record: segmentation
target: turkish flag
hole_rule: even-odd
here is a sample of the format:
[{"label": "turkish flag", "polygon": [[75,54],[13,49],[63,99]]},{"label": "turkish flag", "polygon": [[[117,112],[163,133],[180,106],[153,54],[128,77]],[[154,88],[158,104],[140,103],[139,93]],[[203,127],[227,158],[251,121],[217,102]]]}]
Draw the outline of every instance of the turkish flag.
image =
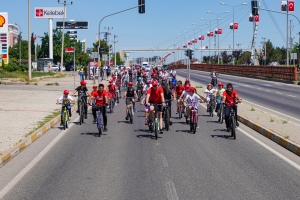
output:
[{"label": "turkish flag", "polygon": [[222,34],[222,29],[220,28],[218,28],[218,34]]},{"label": "turkish flag", "polygon": [[34,42],[35,42],[37,37],[35,33],[33,37]]},{"label": "turkish flag", "polygon": [[201,36],[201,40],[204,40],[204,36]]},{"label": "turkish flag", "polygon": [[210,32],[210,35],[211,37],[215,35],[214,34],[213,32]]},{"label": "turkish flag", "polygon": [[197,39],[198,38],[194,39],[194,43],[197,43]]},{"label": "turkish flag", "polygon": [[288,3],[288,11],[290,12],[294,12],[294,0],[289,0]]},{"label": "turkish flag", "polygon": [[234,29],[237,30],[238,30],[238,23],[236,22],[234,22]]},{"label": "turkish flag", "polygon": [[257,16],[254,16],[254,22],[259,22],[259,15],[255,15]]}]

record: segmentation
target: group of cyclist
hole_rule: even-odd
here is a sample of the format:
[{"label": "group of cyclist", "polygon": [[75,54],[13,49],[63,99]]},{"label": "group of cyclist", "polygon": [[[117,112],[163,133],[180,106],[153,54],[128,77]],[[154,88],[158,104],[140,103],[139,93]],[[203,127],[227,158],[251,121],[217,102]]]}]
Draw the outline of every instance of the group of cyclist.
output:
[{"label": "group of cyclist", "polygon": [[[81,81],[79,86],[75,89],[72,95],[78,94],[78,96],[84,95],[84,98],[78,98],[78,102],[83,100],[86,102],[84,115],[87,119],[87,106],[93,104],[92,110],[94,119],[92,123],[95,123],[96,117],[96,112],[99,106],[103,117],[104,127],[104,131],[107,131],[107,109],[110,101],[113,99],[117,106],[117,99],[121,97],[121,87],[123,86],[125,90],[123,96],[126,100],[125,119],[129,120],[129,104],[132,104],[133,108],[133,112],[136,112],[136,99],[140,99],[140,104],[145,106],[145,125],[149,124],[153,118],[154,110],[158,111],[159,124],[159,128],[161,135],[163,132],[163,113],[166,105],[170,108],[172,100],[176,101],[176,114],[183,111],[179,109],[182,104],[186,111],[187,119],[190,119],[192,109],[198,110],[198,102],[204,102],[204,100],[198,95],[195,87],[191,86],[190,80],[186,79],[183,85],[182,80],[176,81],[176,70],[170,70],[168,71],[163,69],[159,70],[156,66],[151,72],[146,69],[141,67],[136,69],[122,69],[114,71],[106,89],[102,83],[97,86],[93,85],[93,90],[89,95],[85,80]],[[223,82],[218,82],[218,88],[214,89],[213,85],[209,83],[205,91],[206,95],[207,109],[208,112],[208,106],[211,101],[216,105],[216,113],[220,107],[220,106],[225,105],[222,115],[224,115],[226,124],[227,131],[230,131],[228,115],[229,117],[230,107],[234,106],[234,111],[237,112],[237,106],[234,104],[237,100],[240,104],[242,100],[234,89],[231,83],[227,84],[226,91],[223,87]],[[67,96],[69,92],[65,89],[64,94],[57,102],[66,99],[70,102],[75,102],[72,98]],[[171,110],[169,108],[170,116],[170,125],[172,125]],[[217,76],[215,72],[212,72],[213,76]],[[135,78],[137,83],[133,84],[133,83]],[[70,107],[68,108],[71,117]],[[236,120],[236,125],[238,126],[237,118]],[[63,104],[63,106],[68,106],[67,104]]]}]

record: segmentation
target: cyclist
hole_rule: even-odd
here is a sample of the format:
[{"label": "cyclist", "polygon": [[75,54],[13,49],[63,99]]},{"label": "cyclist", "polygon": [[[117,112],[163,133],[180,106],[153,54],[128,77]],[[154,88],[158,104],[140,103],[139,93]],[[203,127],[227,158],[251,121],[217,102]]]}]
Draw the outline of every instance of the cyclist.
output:
[{"label": "cyclist", "polygon": [[218,87],[215,91],[215,96],[217,104],[215,111],[215,112],[219,112],[218,111],[220,108],[221,103],[223,98],[223,94],[225,90],[223,87],[223,83],[221,82],[219,82],[218,85]]},{"label": "cyclist", "polygon": [[118,73],[117,78],[115,83],[118,89],[118,95],[120,99],[121,97],[121,93],[122,79],[121,74],[119,74]]},{"label": "cyclist", "polygon": [[216,85],[217,83],[217,77],[218,75],[214,69],[213,72],[211,74],[211,80],[212,78],[211,83],[212,85]]},{"label": "cyclist", "polygon": [[[187,92],[189,93],[184,100],[186,102],[188,107],[187,111],[187,115],[190,120],[191,123],[191,112],[193,105],[194,107],[198,112],[198,102],[203,102],[203,101],[198,94],[195,93],[195,89],[194,87],[190,87]],[[198,122],[197,123],[198,125]]]},{"label": "cyclist", "polygon": [[185,80],[184,86],[188,85],[191,86],[190,81],[188,78]]},{"label": "cyclist", "polygon": [[[92,95],[98,91],[97,89],[97,86],[95,85],[93,86],[93,90],[90,95],[90,96],[94,96]],[[92,102],[92,105],[94,105],[94,99]]]},{"label": "cyclist", "polygon": [[174,89],[176,87],[177,81],[176,77],[172,75],[172,77],[171,84],[172,84],[171,88]]},{"label": "cyclist", "polygon": [[152,103],[159,104],[163,103],[161,104],[163,105],[158,105],[158,108],[157,108],[160,125],[160,134],[163,134],[162,129],[162,107],[166,105],[165,104],[164,93],[162,87],[158,86],[158,82],[155,80],[153,81],[152,82],[152,87],[148,89],[147,94],[146,101],[146,105],[151,107],[150,108],[149,119],[153,120],[152,119],[152,117],[154,113],[154,106],[149,105]]},{"label": "cyclist", "polygon": [[124,87],[127,83],[127,86],[129,81],[129,76],[126,70],[123,75],[123,83]]},{"label": "cyclist", "polygon": [[138,78],[138,80],[135,85],[137,89],[136,91],[140,90],[141,95],[142,95],[142,91],[144,87],[144,82],[143,84],[142,77],[140,76],[138,76],[137,80]]},{"label": "cyclist", "polygon": [[108,95],[109,97],[114,99],[115,105],[117,105],[116,99],[116,95],[117,91],[118,91],[116,86],[113,82],[113,79],[110,79],[109,81],[109,85],[107,87]]},{"label": "cyclist", "polygon": [[70,104],[75,102],[74,101],[73,99],[70,95],[69,97],[69,91],[64,89],[63,94],[59,99],[58,98],[56,104],[59,104],[60,101],[62,103],[61,116],[61,121],[60,125],[63,125],[63,117],[64,107],[66,107],[66,108],[69,112],[69,121],[71,120],[72,112],[71,113],[71,108]]},{"label": "cyclist", "polygon": [[129,105],[131,101],[133,105],[133,107],[134,112],[136,112],[135,107],[135,98],[134,100],[135,96],[137,99],[137,95],[136,92],[132,86],[134,85],[132,84],[134,83],[130,82],[129,81],[127,91],[125,91],[124,96],[125,99],[126,97],[126,115],[125,119],[128,120],[129,118],[128,113],[129,109]]},{"label": "cyclist", "polygon": [[176,100],[176,98],[174,92],[171,90],[170,89],[168,84],[166,83],[164,84],[162,84],[162,85],[164,92],[164,97],[165,101],[169,101],[167,102],[166,103],[169,108],[170,124],[171,125],[172,125],[171,114],[171,105],[172,107],[171,101],[172,99]]},{"label": "cyclist", "polygon": [[104,129],[105,132],[108,131],[107,126],[107,117],[106,106],[103,105],[106,105],[108,101],[109,103],[108,95],[106,91],[104,89],[104,84],[99,84],[98,91],[94,93],[93,94],[89,99],[88,102],[89,106],[92,100],[95,100],[95,104],[92,108],[93,118],[94,118],[93,123],[94,125],[96,122],[96,112],[98,109],[99,106],[103,117]]},{"label": "cyclist", "polygon": [[[207,104],[207,112],[209,112],[209,107],[210,101],[214,101],[214,99],[210,99],[210,97],[215,95],[215,90],[212,85],[213,84],[209,84],[208,83],[207,88],[205,91]],[[214,104],[216,103],[214,102],[213,102]]]},{"label": "cyclist", "polygon": [[[188,85],[186,85],[185,88],[185,90],[184,90],[179,98],[179,100],[183,102],[184,108],[188,107],[187,106],[187,104],[184,100],[187,96],[189,93],[190,86]],[[182,111],[183,113],[185,109],[183,109]],[[186,115],[188,113],[185,113],[185,117]]]},{"label": "cyclist", "polygon": [[185,89],[186,88],[182,85],[182,81],[180,79],[177,83],[177,86],[175,87],[175,91],[174,91],[176,96],[177,102],[177,110],[176,114],[178,114],[179,110],[180,101],[180,97]]},{"label": "cyclist", "polygon": [[[78,91],[78,105],[77,103],[78,108],[76,112],[79,113],[80,109],[79,103],[80,104],[82,98],[83,98],[83,101],[84,99],[86,103],[87,101],[87,97],[84,97],[81,98],[82,95],[86,95],[89,96],[88,91],[88,89],[86,87],[87,82],[83,80],[81,81],[80,82],[81,86],[78,86],[74,91],[72,94],[73,97]],[[87,107],[88,106],[84,105],[85,112],[84,114],[84,118],[87,119]]]},{"label": "cyclist", "polygon": [[[226,89],[223,94],[223,98],[222,103],[224,104],[225,102],[224,114],[225,112],[225,118],[226,126],[227,130],[225,131],[229,132],[230,131],[229,122],[230,109],[232,106],[235,112],[236,121],[236,125],[238,128],[239,124],[237,121],[237,108],[236,104],[231,104],[236,102],[236,99],[240,104],[242,101],[241,97],[240,99],[237,92],[237,91],[233,89],[233,87],[231,83],[228,83],[226,87]],[[230,104],[226,104],[227,103],[228,103]]]},{"label": "cyclist", "polygon": [[[145,99],[143,96],[143,99],[141,101],[141,105],[145,105],[145,125],[148,125],[148,115],[150,108],[150,107],[145,104]],[[143,89],[143,93],[146,97],[148,89],[152,87],[151,82],[152,81],[148,80],[147,79],[146,84]]]}]

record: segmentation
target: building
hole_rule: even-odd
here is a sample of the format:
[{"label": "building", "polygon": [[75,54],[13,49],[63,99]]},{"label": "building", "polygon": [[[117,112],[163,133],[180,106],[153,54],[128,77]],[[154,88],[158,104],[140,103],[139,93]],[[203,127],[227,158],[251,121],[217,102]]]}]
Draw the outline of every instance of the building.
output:
[{"label": "building", "polygon": [[82,52],[87,53],[86,43],[86,39],[85,39],[81,41],[80,40],[82,47],[81,48]]},{"label": "building", "polygon": [[6,12],[0,12],[0,66],[2,66],[2,60],[6,65],[9,61],[8,47],[9,43],[8,36],[8,13]]},{"label": "building", "polygon": [[8,24],[8,41],[9,47],[11,47],[18,43],[19,27],[18,25],[12,24]]}]

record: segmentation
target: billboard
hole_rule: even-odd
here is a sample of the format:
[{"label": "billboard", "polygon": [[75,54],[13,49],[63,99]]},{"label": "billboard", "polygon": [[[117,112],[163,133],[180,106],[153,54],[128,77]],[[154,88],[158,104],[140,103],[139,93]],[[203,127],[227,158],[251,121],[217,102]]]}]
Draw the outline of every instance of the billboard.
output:
[{"label": "billboard", "polygon": [[1,63],[0,65],[2,65],[2,59],[6,65],[9,61],[8,46],[8,13],[6,12],[0,12],[0,53],[1,57],[0,62]]},{"label": "billboard", "polygon": [[[65,21],[64,24],[65,25],[65,29],[88,29],[88,22],[86,21]],[[56,24],[56,28],[61,29],[63,28],[63,22],[59,21],[57,21]]]},{"label": "billboard", "polygon": [[[35,18],[63,18],[64,16],[64,7],[35,7]],[[67,17],[65,12],[65,18]]]}]

